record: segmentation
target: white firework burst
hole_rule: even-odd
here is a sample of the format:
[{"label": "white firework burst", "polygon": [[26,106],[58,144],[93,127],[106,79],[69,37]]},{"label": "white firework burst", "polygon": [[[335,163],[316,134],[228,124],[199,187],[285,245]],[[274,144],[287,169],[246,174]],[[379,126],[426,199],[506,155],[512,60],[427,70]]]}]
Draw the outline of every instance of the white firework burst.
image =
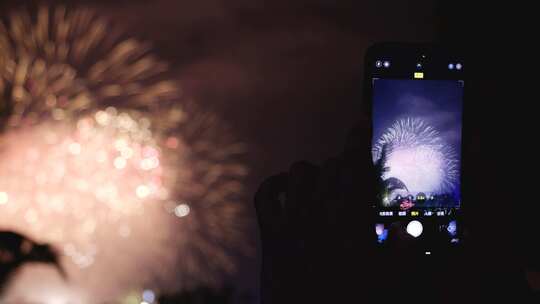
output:
[{"label": "white firework burst", "polygon": [[447,193],[455,189],[459,178],[459,161],[455,150],[445,142],[438,131],[423,120],[409,117],[395,121],[374,143],[372,154],[374,162],[380,159],[383,149],[386,149],[386,165],[388,169],[384,174],[383,178],[396,177],[406,185],[409,193],[415,195],[421,192],[435,194]]}]

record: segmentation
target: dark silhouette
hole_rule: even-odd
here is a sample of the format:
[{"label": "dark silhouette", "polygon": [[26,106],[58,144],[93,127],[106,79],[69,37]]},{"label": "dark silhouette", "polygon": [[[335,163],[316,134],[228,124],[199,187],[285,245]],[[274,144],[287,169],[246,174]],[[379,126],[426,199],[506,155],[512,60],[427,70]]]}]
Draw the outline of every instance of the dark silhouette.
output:
[{"label": "dark silhouette", "polygon": [[12,114],[13,110],[13,105],[9,102],[11,99],[12,89],[12,85],[6,83],[5,87],[1,88],[0,89],[0,132],[3,132],[5,129],[9,118]]},{"label": "dark silhouette", "polygon": [[389,203],[389,198],[393,192],[393,191],[403,189],[408,190],[405,184],[399,179],[394,177],[384,178],[383,175],[389,171],[389,167],[387,165],[388,147],[385,143],[382,148],[379,159],[375,162],[374,167],[377,179],[377,193],[381,193],[383,197],[378,197],[378,201]]},{"label": "dark silhouette", "polygon": [[59,272],[63,278],[66,278],[66,274],[60,262],[60,255],[51,245],[45,244],[41,244],[33,240],[28,237],[13,231],[0,231],[0,295],[3,291],[4,286],[17,269],[27,263],[44,263],[53,265]]},{"label": "dark silhouette", "polygon": [[[288,171],[271,177],[263,182],[255,196],[255,206],[260,227],[262,250],[261,285],[261,304],[286,303],[396,303],[453,303],[474,301],[481,302],[508,299],[518,303],[530,303],[533,296],[518,261],[496,244],[504,239],[491,239],[500,231],[490,230],[493,226],[478,227],[471,225],[481,232],[470,236],[464,249],[452,249],[436,250],[441,254],[427,258],[418,254],[419,248],[415,239],[406,233],[402,223],[390,227],[392,237],[388,241],[388,250],[380,250],[375,247],[375,235],[368,202],[373,201],[377,180],[374,175],[375,169],[369,154],[369,126],[363,125],[353,130],[343,153],[337,158],[333,158],[318,166],[303,162],[294,163]],[[474,179],[479,194],[492,184]],[[491,263],[492,256],[499,256],[503,253],[510,257],[508,261]],[[472,154],[476,158],[478,165],[483,165],[485,156]],[[489,170],[469,171],[473,178]]]},{"label": "dark silhouette", "polygon": [[[260,226],[262,250],[261,293],[261,303],[346,303],[350,299],[358,298],[355,294],[369,289],[371,282],[360,282],[360,277],[371,277],[373,272],[365,263],[365,257],[372,256],[373,248],[368,245],[375,243],[374,235],[367,226],[368,204],[359,203],[374,198],[374,179],[368,141],[370,137],[369,128],[364,125],[353,130],[350,135],[343,153],[338,157],[330,159],[321,166],[317,166],[304,162],[299,162],[292,165],[288,172],[282,173],[269,178],[262,184],[255,196],[255,205]],[[352,201],[360,202],[356,204],[348,203]]]}]

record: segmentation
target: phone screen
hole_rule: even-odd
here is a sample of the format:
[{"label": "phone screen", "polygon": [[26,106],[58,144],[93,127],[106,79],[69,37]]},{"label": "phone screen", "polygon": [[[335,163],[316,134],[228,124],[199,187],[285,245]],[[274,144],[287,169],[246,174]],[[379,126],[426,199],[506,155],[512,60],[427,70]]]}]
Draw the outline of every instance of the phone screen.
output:
[{"label": "phone screen", "polygon": [[372,156],[377,178],[377,197],[374,205],[377,219],[375,230],[379,244],[384,244],[391,236],[389,226],[399,224],[399,228],[416,238],[427,241],[425,248],[429,250],[430,243],[437,242],[459,243],[459,214],[462,203],[461,190],[461,158],[463,115],[463,105],[465,82],[464,77],[465,65],[460,57],[431,48],[430,50],[410,47],[403,50],[386,49],[379,53],[375,52],[369,59],[371,111],[373,127],[372,148]]}]

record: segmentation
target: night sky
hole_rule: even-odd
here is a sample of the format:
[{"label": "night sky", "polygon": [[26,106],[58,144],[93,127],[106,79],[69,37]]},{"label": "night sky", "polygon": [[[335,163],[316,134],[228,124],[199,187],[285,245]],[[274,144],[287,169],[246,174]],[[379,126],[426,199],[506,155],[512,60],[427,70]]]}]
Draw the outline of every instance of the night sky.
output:
[{"label": "night sky", "polygon": [[374,86],[374,94],[373,115],[376,122],[373,130],[375,139],[379,138],[394,121],[407,118],[415,118],[420,119],[436,129],[439,133],[442,139],[456,151],[460,151],[461,141],[462,109],[463,87],[459,81],[448,81],[426,80],[422,81],[408,80],[377,80]]},{"label": "night sky", "polygon": [[[307,160],[317,163],[340,152],[348,129],[352,127],[361,114],[363,55],[370,44],[381,41],[427,41],[440,39],[442,32],[440,6],[430,1],[340,1],[318,0],[283,1],[209,0],[191,1],[158,0],[154,1],[69,1],[70,6],[90,6],[111,19],[114,24],[123,27],[130,36],[151,42],[156,54],[170,63],[173,76],[180,80],[183,87],[183,94],[209,110],[217,113],[232,127],[235,137],[248,145],[249,149],[244,161],[251,169],[243,202],[248,206],[251,239],[245,241],[258,248],[258,232],[252,205],[252,197],[260,182],[267,176],[286,170],[296,160]],[[239,265],[239,273],[227,283],[242,289],[256,290],[258,282],[258,252],[252,257],[243,257]],[[11,8],[21,5],[22,1],[3,1],[0,7],[2,16]],[[37,1],[26,1],[29,6]],[[55,4],[63,1],[48,1]]]}]

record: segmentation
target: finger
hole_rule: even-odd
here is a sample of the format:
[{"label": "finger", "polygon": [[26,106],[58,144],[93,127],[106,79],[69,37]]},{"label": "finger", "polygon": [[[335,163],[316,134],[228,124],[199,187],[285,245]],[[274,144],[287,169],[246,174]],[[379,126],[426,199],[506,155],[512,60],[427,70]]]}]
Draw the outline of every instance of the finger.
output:
[{"label": "finger", "polygon": [[300,303],[307,293],[308,295],[312,284],[311,277],[315,277],[315,273],[310,275],[310,262],[312,253],[310,250],[312,237],[314,234],[313,220],[310,216],[317,200],[315,196],[316,181],[318,177],[319,171],[318,167],[307,162],[296,162],[290,168],[288,175],[287,196],[286,194],[285,208],[286,224],[285,241],[282,246],[287,248],[287,259],[281,260],[288,271],[283,279],[290,288],[290,293],[296,295],[291,299],[291,303]]},{"label": "finger", "polygon": [[260,186],[255,195],[254,201],[260,229],[262,251],[261,256],[261,294],[266,301],[275,302],[282,302],[289,290],[289,282],[287,279],[287,270],[290,263],[288,255],[289,250],[287,244],[284,240],[286,233],[284,213],[284,201],[287,188],[288,173],[282,173],[267,178]]},{"label": "finger", "polygon": [[255,195],[254,202],[260,228],[261,234],[263,241],[268,238],[278,238],[282,230],[284,223],[284,212],[285,194],[287,190],[287,182],[288,178],[286,172],[267,178],[260,186]]},{"label": "finger", "polygon": [[[376,179],[371,152],[371,134],[372,136],[371,125],[367,119],[363,117],[349,133],[346,141],[345,148],[342,155],[342,182],[343,192],[347,201],[354,201],[359,202],[356,206],[361,208],[356,211],[365,211],[369,204],[374,202],[375,194],[375,183]],[[362,200],[365,203],[360,203]]]},{"label": "finger", "polygon": [[289,170],[288,180],[288,184],[285,210],[286,210],[289,223],[303,225],[308,223],[302,223],[307,220],[312,208],[316,208],[313,204],[316,200],[316,188],[319,171],[319,167],[304,161],[294,163]]},{"label": "finger", "polygon": [[357,122],[353,128],[348,133],[345,145],[344,154],[351,154],[355,155],[359,152],[363,153],[367,152],[370,154],[371,141],[372,135],[372,128],[371,123],[368,118],[363,116]]},{"label": "finger", "polygon": [[317,191],[317,195],[324,204],[316,211],[316,215],[322,219],[322,223],[328,228],[336,224],[343,209],[343,204],[340,199],[339,186],[338,182],[340,170],[339,171],[340,160],[337,158],[329,158],[321,167],[318,182]]},{"label": "finger", "polygon": [[371,153],[371,126],[368,119],[364,118],[349,132],[344,150],[341,157],[340,172],[340,190],[342,198],[345,204],[346,212],[342,212],[342,225],[348,225],[343,230],[349,234],[348,239],[356,239],[358,243],[369,242],[373,228],[369,225],[373,223],[371,206],[375,203],[375,185],[376,179],[374,171]]}]

